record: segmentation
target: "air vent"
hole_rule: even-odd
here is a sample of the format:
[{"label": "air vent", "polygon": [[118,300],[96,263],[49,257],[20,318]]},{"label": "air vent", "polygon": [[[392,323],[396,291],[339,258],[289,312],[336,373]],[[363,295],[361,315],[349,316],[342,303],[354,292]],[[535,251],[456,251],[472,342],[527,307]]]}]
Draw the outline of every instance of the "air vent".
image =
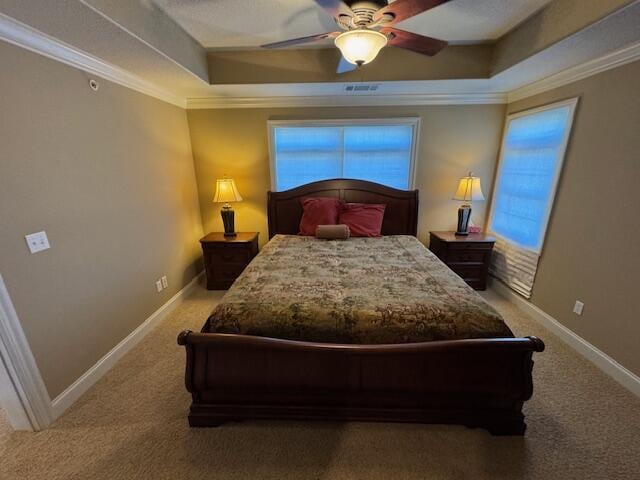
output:
[{"label": "air vent", "polygon": [[354,85],[345,85],[344,90],[349,93],[356,94],[373,92],[377,91],[380,85],[374,84],[356,84]]}]

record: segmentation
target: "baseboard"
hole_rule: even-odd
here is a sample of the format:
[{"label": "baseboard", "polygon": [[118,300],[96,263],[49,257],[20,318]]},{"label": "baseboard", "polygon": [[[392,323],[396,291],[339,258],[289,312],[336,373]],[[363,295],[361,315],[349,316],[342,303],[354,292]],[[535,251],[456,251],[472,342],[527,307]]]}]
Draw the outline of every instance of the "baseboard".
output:
[{"label": "baseboard", "polygon": [[148,333],[179,305],[184,298],[196,285],[204,273],[200,273],[190,282],[157,310],[86,372],[52,401],[51,408],[54,418],[58,418],[82,395],[113,367],[115,363],[140,342],[144,337]]},{"label": "baseboard", "polygon": [[[4,378],[2,393],[3,407],[10,416],[10,420],[14,428],[24,430],[40,430],[46,428],[53,420],[51,409],[51,400],[22,327],[21,323],[1,274],[0,275],[0,364],[0,369]],[[10,382],[13,388],[7,387]]]},{"label": "baseboard", "polygon": [[640,398],[640,378],[615,360],[562,324],[545,312],[513,291],[501,282],[494,279],[491,285],[491,289],[500,296],[510,301],[520,309],[562,340],[627,389]]}]

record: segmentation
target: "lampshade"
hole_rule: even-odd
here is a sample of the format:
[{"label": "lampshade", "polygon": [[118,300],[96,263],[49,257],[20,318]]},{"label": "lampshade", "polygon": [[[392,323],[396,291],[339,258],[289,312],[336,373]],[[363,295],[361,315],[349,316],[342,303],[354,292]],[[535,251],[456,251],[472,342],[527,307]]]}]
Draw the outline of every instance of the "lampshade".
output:
[{"label": "lampshade", "polygon": [[225,178],[221,179],[216,179],[216,189],[215,194],[213,200],[214,203],[219,203],[238,202],[243,200],[239,193],[235,183],[233,179]]},{"label": "lampshade", "polygon": [[387,44],[387,37],[383,34],[374,30],[362,29],[358,29],[344,32],[335,39],[335,44],[340,50],[344,58],[349,62],[359,66],[370,62],[375,59],[380,50]]},{"label": "lampshade", "polygon": [[460,179],[458,187],[453,199],[463,201],[477,201],[484,200],[484,197],[481,188],[480,178],[473,176],[473,172],[469,172],[469,175]]}]

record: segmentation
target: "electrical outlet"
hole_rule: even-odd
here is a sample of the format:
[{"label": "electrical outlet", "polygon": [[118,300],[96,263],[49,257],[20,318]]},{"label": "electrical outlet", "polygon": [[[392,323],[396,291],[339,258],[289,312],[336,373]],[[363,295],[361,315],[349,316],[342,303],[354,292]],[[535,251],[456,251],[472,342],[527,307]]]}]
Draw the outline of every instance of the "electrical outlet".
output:
[{"label": "electrical outlet", "polygon": [[582,315],[583,310],[584,306],[584,303],[580,301],[576,301],[572,312],[578,315]]},{"label": "electrical outlet", "polygon": [[157,292],[161,292],[163,289],[162,280],[160,279],[155,282],[156,286]]},{"label": "electrical outlet", "polygon": [[32,254],[51,248],[45,231],[35,233],[26,235],[25,238],[27,242],[30,251]]},{"label": "electrical outlet", "polygon": [[162,287],[164,288],[168,288],[168,281],[166,276],[162,276],[161,279]]}]

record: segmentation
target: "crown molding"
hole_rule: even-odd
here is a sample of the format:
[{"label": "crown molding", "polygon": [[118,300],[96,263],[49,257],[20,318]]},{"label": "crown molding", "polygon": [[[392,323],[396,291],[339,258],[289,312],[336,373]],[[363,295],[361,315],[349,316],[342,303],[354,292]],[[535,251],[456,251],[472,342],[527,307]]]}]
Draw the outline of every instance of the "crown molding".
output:
[{"label": "crown molding", "polygon": [[513,90],[508,93],[508,103],[510,103],[536,95],[586,78],[597,74],[632,62],[640,59],[640,42],[636,43],[580,65],[572,67],[543,79]]},{"label": "crown molding", "polygon": [[254,97],[221,97],[187,98],[187,109],[277,108],[292,107],[345,107],[368,106],[391,106],[444,105],[483,104],[502,104],[507,103],[507,93],[461,93],[457,94],[406,94],[384,95],[346,95],[324,96],[276,96]]},{"label": "crown molding", "polygon": [[118,67],[103,61],[89,54],[39,31],[8,16],[0,13],[0,39],[15,45],[92,74],[147,95],[182,108],[186,108],[186,102],[184,98],[167,91],[149,82]]}]

